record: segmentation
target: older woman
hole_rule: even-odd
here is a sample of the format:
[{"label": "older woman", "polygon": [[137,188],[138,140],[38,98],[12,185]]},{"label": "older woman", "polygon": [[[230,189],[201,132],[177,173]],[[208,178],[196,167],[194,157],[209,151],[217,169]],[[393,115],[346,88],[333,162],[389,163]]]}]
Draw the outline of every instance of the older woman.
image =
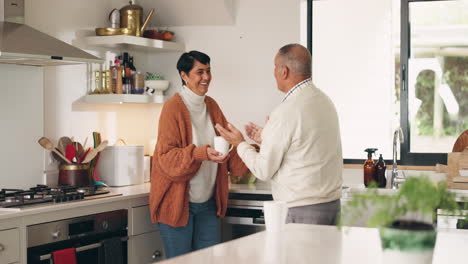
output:
[{"label": "older woman", "polygon": [[164,104],[159,121],[158,139],[153,158],[153,165],[150,198],[150,210],[152,221],[158,223],[165,249],[166,257],[169,258],[220,243],[220,233],[219,218],[224,216],[227,208],[228,186],[228,170],[234,175],[243,175],[249,172],[238,156],[235,148],[228,154],[224,156],[211,147],[217,133],[214,128],[216,122],[226,127],[227,121],[217,103],[210,97],[206,96],[211,79],[210,57],[199,51],[192,51],[183,54],[176,65],[183,83],[181,91],[173,96]]}]

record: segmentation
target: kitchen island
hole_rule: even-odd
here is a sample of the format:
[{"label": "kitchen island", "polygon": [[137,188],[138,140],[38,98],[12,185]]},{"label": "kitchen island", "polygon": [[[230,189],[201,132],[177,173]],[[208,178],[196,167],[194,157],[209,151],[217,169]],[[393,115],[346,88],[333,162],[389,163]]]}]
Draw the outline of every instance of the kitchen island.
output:
[{"label": "kitchen island", "polygon": [[[296,224],[288,224],[283,232],[276,234],[264,231],[181,256],[158,263],[176,264],[203,263],[221,263],[226,264],[231,263],[235,264],[244,263],[291,263],[300,264],[305,263],[335,264],[342,263],[377,264],[382,263],[382,250],[377,229],[371,228],[347,227],[340,231],[334,226],[327,226]],[[439,230],[434,255],[433,264],[460,263],[466,263],[465,251],[468,247],[468,231],[462,230]]]}]

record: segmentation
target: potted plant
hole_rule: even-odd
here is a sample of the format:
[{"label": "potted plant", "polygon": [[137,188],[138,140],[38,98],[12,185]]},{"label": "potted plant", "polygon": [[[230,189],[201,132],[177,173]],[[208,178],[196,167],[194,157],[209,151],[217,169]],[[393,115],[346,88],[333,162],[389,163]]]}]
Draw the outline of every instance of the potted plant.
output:
[{"label": "potted plant", "polygon": [[368,216],[367,226],[379,228],[384,260],[385,263],[410,263],[415,264],[432,262],[432,257],[437,235],[434,225],[437,215],[437,209],[442,209],[454,215],[460,215],[467,221],[468,213],[462,210],[467,209],[467,203],[459,203],[455,193],[448,190],[446,182],[433,183],[427,176],[409,177],[395,193],[390,194],[376,188],[369,188],[365,192],[353,194],[351,199],[343,206],[339,222],[339,227],[353,224],[364,216]]}]

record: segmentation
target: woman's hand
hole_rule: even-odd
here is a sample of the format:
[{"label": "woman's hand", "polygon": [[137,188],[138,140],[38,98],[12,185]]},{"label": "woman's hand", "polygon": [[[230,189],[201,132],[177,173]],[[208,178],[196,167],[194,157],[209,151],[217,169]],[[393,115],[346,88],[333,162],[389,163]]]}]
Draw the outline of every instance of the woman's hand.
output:
[{"label": "woman's hand", "polygon": [[246,125],[245,126],[245,131],[247,136],[258,144],[261,144],[262,142],[261,134],[263,129],[263,128],[251,122],[250,122]]},{"label": "woman's hand", "polygon": [[207,150],[208,159],[211,161],[218,163],[222,163],[226,162],[229,157],[229,154],[227,154],[223,156],[222,153],[221,153],[210,147],[208,147]]}]

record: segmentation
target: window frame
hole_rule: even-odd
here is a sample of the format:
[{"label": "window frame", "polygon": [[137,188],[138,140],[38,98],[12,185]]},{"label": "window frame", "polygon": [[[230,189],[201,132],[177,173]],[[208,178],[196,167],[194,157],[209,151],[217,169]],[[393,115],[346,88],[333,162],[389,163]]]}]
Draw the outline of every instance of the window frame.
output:
[{"label": "window frame", "polygon": [[[448,1],[454,1],[452,0],[401,0],[400,11],[400,72],[401,76],[400,81],[400,122],[404,137],[404,142],[400,144],[400,158],[397,163],[401,165],[433,166],[437,163],[447,164],[447,153],[420,153],[410,152],[410,142],[411,144],[408,115],[408,84],[406,80],[408,79],[408,60],[410,56],[410,34],[409,11],[409,6],[411,2]],[[312,46],[313,34],[312,30],[313,16],[313,1],[319,1],[317,0],[307,0],[307,47],[312,54]],[[344,159],[344,164],[361,164],[366,160],[362,159]],[[384,160],[388,164],[392,164],[393,160]]]}]

